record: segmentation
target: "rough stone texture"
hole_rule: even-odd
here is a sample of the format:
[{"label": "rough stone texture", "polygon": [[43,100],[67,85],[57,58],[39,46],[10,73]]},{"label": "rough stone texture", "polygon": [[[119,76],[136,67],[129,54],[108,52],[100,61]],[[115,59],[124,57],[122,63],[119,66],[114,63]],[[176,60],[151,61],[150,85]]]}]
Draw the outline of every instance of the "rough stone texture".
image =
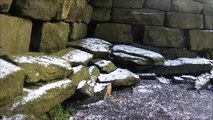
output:
[{"label": "rough stone texture", "polygon": [[191,30],[190,33],[190,42],[191,50],[202,50],[209,49],[213,49],[213,30]]},{"label": "rough stone texture", "polygon": [[122,9],[114,8],[113,11],[112,21],[115,22],[123,23],[138,24],[145,24],[150,25],[163,26],[164,16],[164,12],[154,10],[142,9]]},{"label": "rough stone texture", "polygon": [[84,11],[86,7],[87,3],[87,1],[85,0],[72,0],[71,3],[71,5],[67,19],[64,21],[71,22],[81,22],[83,21]]},{"label": "rough stone texture", "polygon": [[92,17],[92,21],[109,21],[111,16],[110,13],[111,13],[111,9],[103,8],[94,8]]},{"label": "rough stone texture", "polygon": [[145,34],[144,43],[147,44],[154,46],[165,47],[169,47],[182,48],[186,45],[185,44],[183,33],[182,31],[177,29],[173,29],[162,27],[146,26],[145,29]]},{"label": "rough stone texture", "polygon": [[[2,107],[7,104],[11,102],[13,100],[19,95],[22,93],[23,86],[24,82],[25,75],[22,69],[5,61],[1,59],[0,60],[0,68],[2,71],[0,73],[1,73],[0,78],[0,107]],[[11,72],[10,73],[6,75],[4,75],[7,71]],[[12,72],[9,71],[10,69]]]},{"label": "rough stone texture", "polygon": [[[73,115],[70,119],[89,119],[91,118],[101,120],[113,120],[117,119],[122,120],[141,120],[141,118],[147,120],[152,120],[156,119],[165,120],[178,120],[191,119],[193,120],[212,119],[212,102],[213,98],[211,90],[201,90],[199,95],[197,90],[188,90],[185,88],[189,88],[190,84],[183,85],[163,84],[155,80],[142,80],[141,82],[132,88],[113,91],[110,97],[109,96],[106,100],[102,100],[95,103],[91,103],[83,106],[78,106]],[[69,107],[71,112],[74,108]]]},{"label": "rough stone texture", "polygon": [[95,65],[99,68],[102,73],[108,73],[112,72],[117,69],[117,68],[114,63],[108,60],[102,60],[100,61],[95,63]]},{"label": "rough stone texture", "polygon": [[9,115],[21,114],[32,115],[38,117],[45,113],[49,110],[54,107],[58,104],[62,102],[66,99],[73,95],[75,91],[76,86],[75,83],[77,81],[66,79],[62,79],[64,80],[61,80],[43,85],[39,87],[30,88],[26,88],[24,89],[25,93],[21,96],[19,97],[10,104],[2,108],[0,108],[0,114]]},{"label": "rough stone texture", "polygon": [[54,19],[59,20],[63,20],[67,18],[70,10],[70,8],[72,4],[72,1],[74,0],[63,0],[61,3],[56,15],[56,18]]},{"label": "rough stone texture", "polygon": [[0,0],[0,12],[8,12],[9,10],[13,0]]},{"label": "rough stone texture", "polygon": [[71,72],[72,74],[72,69],[70,63],[63,59],[51,56],[41,55],[43,54],[37,53],[26,53],[28,54],[20,55],[16,55],[8,56],[8,59],[11,60],[23,69],[26,75],[26,79],[24,80],[28,83],[32,83],[33,84],[37,82],[44,81],[51,81],[57,79],[62,79],[69,75]]},{"label": "rough stone texture", "polygon": [[89,23],[92,17],[93,11],[93,7],[90,5],[86,5],[86,6],[84,10],[83,17],[83,22],[87,24]]},{"label": "rough stone texture", "polygon": [[22,53],[28,52],[30,43],[31,32],[32,28],[32,23],[30,20],[17,17],[10,16],[6,15],[0,14],[0,32],[1,30],[0,37],[0,55]]},{"label": "rough stone texture", "polygon": [[204,14],[213,15],[213,2],[211,3],[204,3],[203,6],[203,12]]},{"label": "rough stone texture", "polygon": [[72,23],[71,26],[71,31],[69,37],[69,41],[76,40],[83,38],[87,35],[87,25],[83,23]]},{"label": "rough stone texture", "polygon": [[20,15],[30,17],[36,19],[47,21],[48,21],[54,18],[58,9],[59,8],[62,1],[63,0],[14,0],[14,6],[11,7],[13,8],[12,10],[18,15]]},{"label": "rough stone texture", "polygon": [[101,23],[103,24],[98,24],[95,30],[95,37],[98,38],[109,41],[109,42],[120,43],[131,43],[133,42],[132,38],[131,29],[131,25],[124,24],[110,23]]},{"label": "rough stone texture", "polygon": [[174,11],[177,12],[192,13],[199,13],[197,14],[201,13],[201,12],[203,8],[202,4],[201,3],[190,0],[173,0],[172,5]]},{"label": "rough stone texture", "polygon": [[113,7],[118,8],[142,8],[143,5],[145,0],[130,0],[132,1],[128,0],[114,0],[113,3]]},{"label": "rough stone texture", "polygon": [[171,0],[147,0],[146,3],[146,7],[150,8],[155,9],[166,11],[170,11],[171,9]]},{"label": "rough stone texture", "polygon": [[203,16],[198,14],[193,14],[183,13],[179,13],[169,12],[168,14],[167,12],[168,19],[168,23],[169,27],[177,28],[188,29],[203,28],[204,26],[203,21],[204,23],[203,18]]},{"label": "rough stone texture", "polygon": [[113,7],[112,6],[112,0],[93,0],[92,3],[93,6],[96,7],[109,8]]},{"label": "rough stone texture", "polygon": [[35,25],[33,29],[32,36],[31,47],[36,50],[38,50],[41,52],[43,52],[49,54],[53,53],[65,48],[67,44],[68,40],[68,36],[70,31],[70,27],[69,24],[63,22],[59,22],[55,23],[45,22],[47,23],[39,23]]},{"label": "rough stone texture", "polygon": [[205,29],[213,29],[213,15],[205,15]]}]

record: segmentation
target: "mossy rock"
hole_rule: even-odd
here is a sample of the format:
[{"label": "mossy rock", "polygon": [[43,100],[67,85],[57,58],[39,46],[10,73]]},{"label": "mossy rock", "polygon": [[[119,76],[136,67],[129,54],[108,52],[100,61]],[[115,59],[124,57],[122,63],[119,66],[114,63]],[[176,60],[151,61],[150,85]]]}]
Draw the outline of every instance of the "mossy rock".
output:
[{"label": "mossy rock", "polygon": [[108,73],[109,73],[117,69],[118,68],[114,65],[115,64],[108,60],[102,60],[100,61],[95,63],[95,65],[99,68],[101,72]]}]

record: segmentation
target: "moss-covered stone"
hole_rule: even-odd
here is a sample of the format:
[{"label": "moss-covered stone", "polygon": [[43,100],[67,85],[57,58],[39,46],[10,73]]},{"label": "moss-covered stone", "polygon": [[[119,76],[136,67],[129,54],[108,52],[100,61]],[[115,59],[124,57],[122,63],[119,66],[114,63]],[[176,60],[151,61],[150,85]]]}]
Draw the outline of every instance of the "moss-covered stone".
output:
[{"label": "moss-covered stone", "polygon": [[76,86],[74,83],[77,81],[67,79],[63,79],[55,82],[49,83],[40,87],[32,88],[26,88],[24,89],[25,93],[10,104],[7,105],[7,106],[0,108],[0,114],[3,115],[10,115],[21,114],[32,115],[36,117],[40,116],[45,113],[58,104],[62,102],[69,97],[73,95],[75,91]]},{"label": "moss-covered stone", "polygon": [[19,95],[23,92],[23,87],[25,75],[23,70],[21,68],[14,65],[1,59],[0,60],[0,107],[4,106],[9,103],[13,100]]},{"label": "moss-covered stone", "polygon": [[69,41],[76,40],[83,38],[87,35],[87,25],[83,23],[72,23],[71,28],[71,32],[69,36]]},{"label": "moss-covered stone", "polygon": [[72,69],[70,63],[63,59],[61,59],[56,57],[41,55],[43,54],[39,55],[38,54],[37,52],[35,56],[35,54],[30,53],[27,55],[18,55],[8,56],[8,58],[19,65],[24,71],[26,75],[26,82],[31,83],[35,83],[39,81],[50,81],[56,79],[66,78],[72,71]]},{"label": "moss-covered stone", "polygon": [[110,13],[111,13],[111,9],[103,8],[94,8],[92,17],[92,21],[109,21],[111,16]]},{"label": "moss-covered stone", "polygon": [[97,79],[100,74],[100,73],[99,69],[95,66],[90,66],[88,70],[89,70],[90,78],[91,81],[92,79],[92,82],[96,82]]},{"label": "moss-covered stone", "polygon": [[1,0],[0,3],[0,12],[8,12],[12,3],[13,0]]},{"label": "moss-covered stone", "polygon": [[1,33],[0,38],[0,55],[11,54],[16,54],[24,53],[29,51],[30,41],[32,27],[32,23],[30,20],[17,17],[6,15],[0,14],[0,29]]},{"label": "moss-covered stone", "polygon": [[99,68],[101,72],[108,73],[109,73],[117,69],[118,68],[114,65],[115,64],[108,60],[102,60],[100,61],[95,63],[95,65]]},{"label": "moss-covered stone", "polygon": [[92,17],[93,11],[93,7],[92,6],[87,4],[84,10],[83,14],[83,18],[82,18],[84,23],[89,24],[90,21]]}]

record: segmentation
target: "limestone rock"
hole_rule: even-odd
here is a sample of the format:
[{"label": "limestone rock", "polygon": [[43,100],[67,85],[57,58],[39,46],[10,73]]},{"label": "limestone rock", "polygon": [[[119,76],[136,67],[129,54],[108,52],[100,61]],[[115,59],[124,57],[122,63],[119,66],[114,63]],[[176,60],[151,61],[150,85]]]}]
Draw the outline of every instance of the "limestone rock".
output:
[{"label": "limestone rock", "polygon": [[69,41],[76,40],[83,38],[87,35],[87,25],[83,23],[72,23],[71,28],[70,36],[69,37]]},{"label": "limestone rock", "polygon": [[26,75],[26,82],[31,83],[35,83],[39,81],[50,81],[52,80],[64,78],[69,75],[72,71],[72,69],[70,63],[63,59],[62,59],[55,57],[43,55],[36,55],[30,54],[28,55],[17,55],[9,56],[9,59],[18,64],[24,71]]},{"label": "limestone rock", "polygon": [[96,7],[107,8],[111,8],[112,6],[112,0],[93,0],[92,3],[93,6]]},{"label": "limestone rock", "polygon": [[0,12],[8,12],[12,3],[13,0],[1,0],[0,3]]},{"label": "limestone rock", "polygon": [[144,4],[145,0],[130,0],[132,1],[128,0],[114,0],[113,3],[113,7],[120,8],[142,8],[143,4]]},{"label": "limestone rock", "polygon": [[96,83],[94,87],[95,96],[96,96],[93,101],[96,100],[96,101],[99,100],[105,99],[111,94],[112,88],[112,84],[110,83]]},{"label": "limestone rock", "polygon": [[213,29],[213,14],[212,16],[210,15],[205,15],[205,29]]},{"label": "limestone rock", "polygon": [[62,50],[52,55],[55,56],[62,58],[71,63],[74,65],[81,65],[79,64],[83,65],[87,65],[89,61],[93,58],[93,55],[89,53],[85,52],[84,51],[73,48],[69,48]]},{"label": "limestone rock", "polygon": [[[76,82],[78,83],[83,80],[87,80],[90,76],[89,77],[89,72],[87,67],[80,65],[76,67],[73,67],[73,69],[74,73],[68,76],[68,78],[74,81],[78,81]],[[77,83],[76,86],[78,85]]]},{"label": "limestone rock", "polygon": [[118,68],[114,65],[115,64],[108,60],[102,60],[100,61],[95,63],[95,65],[99,68],[101,72],[109,73],[112,72]]},{"label": "limestone rock", "polygon": [[74,83],[77,81],[67,79],[63,79],[58,81],[57,81],[46,84],[39,87],[29,88],[24,88],[24,92],[26,92],[21,96],[19,97],[10,104],[2,108],[0,108],[0,114],[7,115],[24,114],[29,115],[36,116],[36,117],[41,115],[48,111],[52,108],[58,104],[62,102],[66,99],[73,95],[75,91],[76,86]]},{"label": "limestone rock", "polygon": [[90,78],[91,82],[96,82],[97,79],[100,74],[100,73],[99,69],[95,66],[90,66],[88,70],[89,70]]},{"label": "limestone rock", "polygon": [[0,14],[0,29],[1,33],[0,38],[0,55],[11,54],[18,54],[28,52],[30,44],[30,40],[32,27],[32,23],[30,20],[17,17],[6,15]]},{"label": "limestone rock", "polygon": [[175,0],[172,2],[173,10],[176,12],[191,13],[199,13],[197,14],[201,13],[201,12],[203,8],[202,4],[198,2],[196,2],[192,0]]},{"label": "limestone rock", "polygon": [[106,41],[100,39],[92,38],[85,38],[87,39],[76,40],[78,41],[73,41],[68,43],[68,46],[70,46],[82,49],[94,55],[94,57],[104,57],[102,58],[110,56],[111,51],[110,47],[111,49],[112,44]]},{"label": "limestone rock", "polygon": [[84,23],[89,24],[89,23],[92,18],[93,11],[93,7],[90,5],[86,5],[86,6],[83,13],[83,18],[82,18]]},{"label": "limestone rock", "polygon": [[2,59],[0,59],[0,94],[0,107],[1,107],[9,103],[13,100],[19,95],[22,93],[23,86],[24,82],[25,75],[23,71],[20,67],[14,65]]},{"label": "limestone rock", "polygon": [[62,1],[63,0],[23,0],[14,0],[14,5],[12,10],[18,15],[30,17],[34,19],[42,20],[47,21],[49,21],[54,18],[59,8]]},{"label": "limestone rock", "polygon": [[111,9],[105,8],[94,8],[92,17],[92,21],[109,21],[111,16],[110,13],[111,13]]},{"label": "limestone rock", "polygon": [[213,2],[209,3],[204,3],[203,6],[203,13],[207,15],[213,15]]},{"label": "limestone rock", "polygon": [[166,11],[170,11],[171,9],[171,0],[162,0],[164,1],[160,0],[147,0],[146,3],[146,7],[150,8],[155,9]]},{"label": "limestone rock", "polygon": [[112,21],[115,22],[124,23],[137,24],[154,25],[159,26],[163,26],[164,18],[164,14],[165,16],[164,12],[154,10],[144,9],[126,9],[114,8],[113,11]]},{"label": "limestone rock", "polygon": [[146,26],[145,29],[145,34],[144,43],[149,45],[161,47],[168,47],[183,48],[185,45],[184,35],[182,31],[181,30],[168,28],[162,27]]},{"label": "limestone rock", "polygon": [[213,67],[211,64],[210,60],[203,58],[180,58],[173,60],[169,60],[165,61],[165,62],[164,66],[161,66],[153,68],[147,71],[150,72],[155,73],[159,75],[166,75],[164,76],[171,75],[181,75],[192,74],[196,74],[205,72],[209,72]]},{"label": "limestone rock", "polygon": [[[115,52],[119,52],[124,53],[131,55],[132,56],[126,56],[126,55],[123,57],[129,57],[134,56],[138,59],[138,57],[142,57],[142,58],[138,60],[142,60],[144,59],[144,62],[142,61],[142,65],[145,62],[145,63],[149,61],[145,60],[146,59],[147,59],[153,63],[151,64],[158,65],[163,65],[164,63],[164,57],[158,53],[148,50],[147,50],[140,48],[132,46],[126,45],[115,45],[115,47],[114,45],[112,49],[114,53]],[[133,60],[135,59],[134,57]],[[139,61],[138,63],[140,63]]]},{"label": "limestone rock", "polygon": [[203,20],[203,16],[199,14],[193,14],[183,13],[179,13],[169,12],[168,14],[167,12],[168,19],[168,23],[169,27],[176,28],[189,29],[202,28],[204,27]]},{"label": "limestone rock", "polygon": [[103,24],[98,24],[95,30],[95,37],[105,40],[110,41],[108,42],[121,43],[131,43],[133,42],[132,38],[132,34],[131,25],[124,24],[110,23],[101,23]]},{"label": "limestone rock", "polygon": [[47,23],[40,23],[36,24],[33,30],[32,35],[31,47],[36,50],[38,50],[41,52],[43,52],[49,54],[53,53],[65,48],[67,44],[68,40],[68,37],[70,30],[69,24],[63,22],[59,22],[55,23],[45,22]]},{"label": "limestone rock", "polygon": [[101,83],[112,82],[112,86],[129,86],[135,84],[139,78],[140,77],[136,75],[130,71],[126,69],[121,69],[119,68],[114,71],[108,74],[100,74],[100,77],[99,75],[98,79]]},{"label": "limestone rock", "polygon": [[63,20],[67,19],[71,5],[72,5],[72,1],[74,0],[63,0],[61,3],[56,15],[56,18],[54,19],[59,20]]},{"label": "limestone rock", "polygon": [[200,50],[209,49],[213,49],[213,40],[212,42],[213,34],[213,30],[191,30],[190,33],[190,42],[191,50]]}]

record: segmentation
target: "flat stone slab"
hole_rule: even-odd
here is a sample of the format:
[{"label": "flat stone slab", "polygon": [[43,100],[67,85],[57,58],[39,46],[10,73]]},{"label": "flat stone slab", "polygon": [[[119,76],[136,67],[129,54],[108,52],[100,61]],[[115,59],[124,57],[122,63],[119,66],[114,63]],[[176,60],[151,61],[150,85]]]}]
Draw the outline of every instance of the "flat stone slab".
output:
[{"label": "flat stone slab", "polygon": [[102,60],[95,63],[95,65],[99,68],[101,72],[104,72],[109,73],[117,69],[118,68],[114,65],[115,64],[108,60]]},{"label": "flat stone slab", "polygon": [[0,108],[0,114],[3,115],[7,115],[24,114],[28,115],[39,116],[43,114],[58,104],[62,102],[69,97],[74,94],[74,93],[76,86],[72,83],[75,82],[68,79],[63,79],[58,81],[57,81],[46,84],[39,87],[29,88],[24,88],[24,93],[23,95],[19,97],[10,104],[2,108]]},{"label": "flat stone slab", "polygon": [[72,71],[72,68],[70,63],[63,59],[51,56],[49,56],[43,55],[38,53],[37,55],[30,53],[28,54],[30,55],[19,55],[9,56],[9,59],[13,60],[16,63],[23,69],[26,75],[26,82],[33,83],[35,83],[39,81],[48,81],[56,79],[64,78],[69,75]]},{"label": "flat stone slab", "polygon": [[203,58],[177,58],[179,59],[171,60],[166,60],[164,64],[164,66],[154,67],[156,68],[152,68],[147,72],[152,72],[157,74],[160,75],[183,75],[188,74],[186,75],[192,74],[196,74],[205,72],[209,72],[213,68],[212,63],[210,60]]},{"label": "flat stone slab", "polygon": [[25,75],[23,71],[20,67],[14,65],[2,59],[0,59],[0,107],[1,107],[9,103],[10,102],[23,92],[23,87]]},{"label": "flat stone slab", "polygon": [[73,41],[69,43],[68,42],[68,46],[76,47],[77,48],[82,49],[94,55],[94,57],[106,57],[110,56],[111,51],[110,47],[111,49],[112,44],[106,41],[100,39],[94,38],[85,38],[87,39],[76,40],[78,41]]},{"label": "flat stone slab", "polygon": [[[114,45],[112,49],[114,53],[115,52],[119,52],[128,54],[134,56],[138,58],[139,57],[141,57],[141,59],[145,59],[144,58],[149,60],[156,65],[162,65],[164,62],[164,58],[161,54],[148,50],[132,46],[126,45],[115,45],[115,47]],[[127,57],[126,55],[125,57]],[[130,58],[131,60],[131,57]]]},{"label": "flat stone slab", "polygon": [[100,76],[98,78],[99,82],[103,83],[112,82],[112,86],[129,86],[135,83],[136,83],[139,78],[139,76],[126,69],[117,68],[116,70],[108,74],[100,74]]},{"label": "flat stone slab", "polygon": [[78,49],[72,48],[69,48],[62,50],[52,55],[55,56],[62,58],[66,60],[74,65],[78,65],[82,64],[83,65],[87,65],[89,61],[93,58],[93,55],[84,51]]}]

